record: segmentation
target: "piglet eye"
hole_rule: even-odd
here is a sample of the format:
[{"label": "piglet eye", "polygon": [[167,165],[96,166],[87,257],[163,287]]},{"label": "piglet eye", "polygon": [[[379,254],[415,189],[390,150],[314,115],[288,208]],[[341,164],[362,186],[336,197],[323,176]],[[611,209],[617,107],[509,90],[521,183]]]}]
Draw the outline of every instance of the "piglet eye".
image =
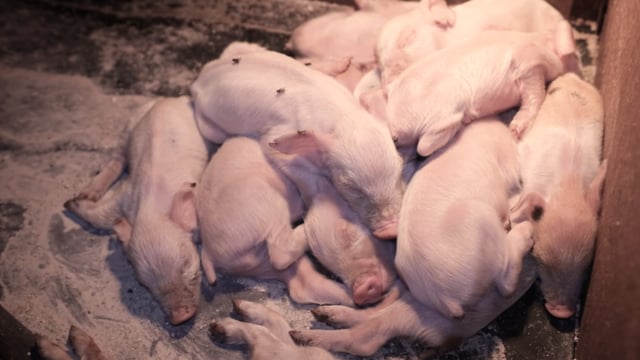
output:
[{"label": "piglet eye", "polygon": [[394,143],[397,143],[399,139],[398,138],[397,136],[393,136],[392,139]]}]

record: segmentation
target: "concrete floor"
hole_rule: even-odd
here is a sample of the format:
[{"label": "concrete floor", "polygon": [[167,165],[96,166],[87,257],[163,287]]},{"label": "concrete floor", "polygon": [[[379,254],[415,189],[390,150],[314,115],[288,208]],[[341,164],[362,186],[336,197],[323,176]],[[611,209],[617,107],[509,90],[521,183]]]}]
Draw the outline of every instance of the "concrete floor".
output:
[{"label": "concrete floor", "polygon": [[[7,0],[0,2],[0,186],[0,304],[29,329],[64,345],[69,324],[78,324],[94,336],[97,342],[117,359],[244,359],[247,353],[245,347],[219,347],[207,337],[207,323],[230,314],[232,297],[266,302],[281,309],[294,328],[324,326],[313,321],[308,306],[291,304],[281,283],[222,278],[214,289],[203,284],[203,300],[197,318],[175,328],[167,323],[157,303],[137,281],[121,247],[113,236],[84,229],[65,214],[62,205],[98,171],[118,144],[120,136],[140,106],[154,97],[184,95],[203,63],[214,58],[233,40],[253,41],[280,51],[293,28],[302,21],[341,6],[307,0],[264,1],[144,0],[129,1],[51,0],[29,1]],[[437,359],[573,359],[578,320],[557,321],[547,317],[540,295],[535,287],[525,297],[482,332],[465,342],[459,349],[440,355]],[[597,39],[588,23],[575,24],[587,79],[593,79]],[[396,339],[379,351],[371,359],[417,359],[423,348],[407,339]],[[8,358],[10,340],[0,341],[0,359]]]}]

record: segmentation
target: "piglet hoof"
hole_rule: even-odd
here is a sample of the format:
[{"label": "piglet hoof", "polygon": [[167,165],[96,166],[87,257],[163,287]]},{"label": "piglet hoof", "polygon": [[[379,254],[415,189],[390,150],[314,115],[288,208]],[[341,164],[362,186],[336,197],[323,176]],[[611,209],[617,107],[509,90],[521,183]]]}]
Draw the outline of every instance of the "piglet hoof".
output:
[{"label": "piglet hoof", "polygon": [[227,341],[227,334],[225,329],[223,325],[215,321],[209,324],[209,335],[212,341],[216,343],[225,344]]},{"label": "piglet hoof", "polygon": [[297,345],[304,346],[313,346],[313,340],[305,336],[304,335],[301,331],[297,330],[293,330],[289,331],[289,334],[292,339]]},{"label": "piglet hoof", "polygon": [[319,308],[312,309],[311,312],[315,319],[320,322],[333,326],[333,322],[331,317],[328,313],[324,312],[322,308],[318,307]]},{"label": "piglet hoof", "polygon": [[242,320],[246,320],[248,316],[247,312],[242,308],[242,303],[245,301],[241,299],[232,299],[232,307],[234,312],[239,315],[242,319]]},{"label": "piglet hoof", "polygon": [[516,140],[520,140],[522,136],[523,130],[523,126],[517,123],[512,122],[509,127],[510,130],[513,136]]}]

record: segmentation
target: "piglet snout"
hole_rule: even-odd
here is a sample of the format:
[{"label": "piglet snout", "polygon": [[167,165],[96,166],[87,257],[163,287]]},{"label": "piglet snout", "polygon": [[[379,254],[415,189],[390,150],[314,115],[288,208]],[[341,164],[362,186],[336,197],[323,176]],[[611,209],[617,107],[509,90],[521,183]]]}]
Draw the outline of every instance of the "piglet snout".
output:
[{"label": "piglet snout", "polygon": [[196,314],[197,310],[195,306],[180,306],[170,310],[169,318],[169,322],[173,325],[178,325],[183,323],[192,318]]},{"label": "piglet snout", "polygon": [[563,319],[567,319],[573,315],[575,311],[573,306],[562,304],[552,304],[548,302],[544,304],[548,312],[553,316],[557,318]]},{"label": "piglet snout", "polygon": [[364,305],[371,304],[377,302],[382,299],[383,293],[383,287],[381,281],[377,277],[373,276],[367,276],[367,277],[356,282],[353,287],[353,298],[354,302],[358,305]]}]

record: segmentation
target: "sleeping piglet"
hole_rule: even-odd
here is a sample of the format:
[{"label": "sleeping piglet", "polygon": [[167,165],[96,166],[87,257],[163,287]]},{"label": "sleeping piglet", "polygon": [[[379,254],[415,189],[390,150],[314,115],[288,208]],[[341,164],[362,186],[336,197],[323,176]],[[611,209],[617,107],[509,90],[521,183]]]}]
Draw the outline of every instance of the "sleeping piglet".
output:
[{"label": "sleeping piglet", "polygon": [[519,169],[515,142],[506,126],[496,118],[490,117],[479,120],[467,126],[445,147],[435,153],[421,165],[407,186],[400,215],[395,262],[398,272],[415,298],[423,304],[440,312],[443,316],[451,318],[462,318],[469,309],[473,309],[486,295],[495,289],[505,297],[512,295],[516,288],[523,258],[533,245],[531,221],[523,221],[506,233],[505,227],[509,214],[509,199],[519,187]]},{"label": "sleeping piglet", "polygon": [[[323,176],[316,176],[309,182],[311,176],[295,168],[294,162],[287,162],[286,157],[275,154],[271,157],[297,185],[306,204],[310,204],[304,218],[304,227],[309,248],[319,262],[345,282],[350,289],[355,305],[365,305],[380,301],[390,288],[396,279],[395,269],[393,265],[394,243],[375,238],[367,227],[362,223],[357,215],[337,192],[329,180]],[[296,141],[273,143],[272,148],[289,152],[299,151],[288,147],[303,146]],[[314,159],[321,154],[307,154]]]},{"label": "sleeping piglet", "polygon": [[272,51],[245,51],[247,43],[231,43],[219,59],[206,64],[190,88],[194,99],[197,123],[204,137],[215,143],[220,143],[230,136],[241,135],[258,138],[265,147],[267,143],[294,140],[304,145],[293,147],[302,159],[310,148],[323,154],[314,161],[308,160],[309,170],[330,178],[338,191],[377,237],[388,239],[395,238],[402,191],[401,173],[402,161],[396,150],[387,126],[365,111],[345,87],[332,78],[308,67],[292,58]]},{"label": "sleeping piglet", "polygon": [[[376,46],[376,54],[383,84],[386,85],[390,83],[414,62],[439,50],[458,45],[487,30],[507,30],[527,32],[541,32],[553,34],[562,28],[568,35],[571,31],[571,26],[557,10],[545,0],[474,0],[450,7],[455,23],[445,28],[434,21],[434,7],[427,11],[421,6],[390,19],[381,29]],[[576,49],[572,42],[567,42],[567,46],[573,46],[573,50],[568,47],[567,54],[573,53]]]},{"label": "sleeping piglet", "polygon": [[293,228],[291,224],[303,215],[303,203],[294,185],[280,172],[268,162],[259,144],[255,139],[244,137],[234,137],[227,140],[212,157],[204,172],[201,185],[196,190],[196,206],[199,220],[202,245],[201,256],[202,265],[208,282],[212,285],[216,280],[216,270],[231,275],[280,280],[287,285],[291,298],[298,303],[341,304],[350,305],[354,304],[344,286],[325,277],[315,270],[311,261],[305,254],[306,246],[304,224]]},{"label": "sleeping piglet", "polygon": [[545,96],[545,83],[566,72],[571,65],[562,62],[566,50],[575,48],[570,28],[568,33],[563,32],[553,36],[542,33],[526,33],[511,31],[484,31],[471,40],[458,46],[447,48],[414,63],[383,90],[360,99],[368,109],[387,121],[399,148],[417,149],[418,155],[427,156],[447,143],[462,126],[480,117],[493,115],[520,104],[519,110],[509,126],[518,139],[536,114]]},{"label": "sleeping piglet", "polygon": [[544,208],[542,216],[535,226],[533,252],[538,261],[542,292],[546,300],[546,308],[554,317],[567,318],[574,313],[588,269],[593,257],[601,190],[606,172],[606,160],[601,163],[603,123],[604,116],[602,99],[597,89],[574,74],[565,74],[553,81],[549,86],[545,100],[532,125],[519,144],[522,171],[523,193],[519,203],[514,207],[512,216],[515,222],[520,216],[521,208],[528,208],[533,204]]},{"label": "sleeping piglet", "polygon": [[300,57],[322,60],[328,58],[352,58],[354,63],[375,63],[375,46],[379,32],[385,22],[394,16],[410,10],[416,7],[417,3],[413,2],[381,0],[356,0],[359,10],[350,9],[342,11],[335,11],[324,14],[304,22],[295,28],[285,48]]},{"label": "sleeping piglet", "polygon": [[290,330],[290,335],[298,344],[323,348],[333,352],[343,352],[361,356],[371,356],[387,342],[395,337],[410,337],[424,342],[430,347],[440,347],[446,350],[459,344],[463,339],[471,336],[486,326],[520,298],[531,286],[536,278],[535,263],[529,254],[524,258],[523,267],[514,292],[511,296],[505,297],[495,288],[491,288],[474,307],[466,312],[464,319],[452,319],[443,315],[437,310],[422,303],[406,291],[395,301],[364,309],[356,309],[344,306],[321,306],[311,311],[318,320],[342,329],[334,330]]},{"label": "sleeping piglet", "polygon": [[242,321],[229,317],[212,322],[209,327],[209,335],[215,342],[225,344],[248,344],[250,351],[250,360],[291,359],[322,360],[336,360],[328,351],[317,347],[297,346],[289,335],[291,327],[280,312],[259,303],[237,299],[232,300],[234,312],[241,317]]},{"label": "sleeping piglet", "polygon": [[[197,223],[191,188],[198,182],[208,159],[209,150],[194,121],[192,105],[188,97],[159,99],[140,120],[131,131],[126,148],[121,155],[114,158],[105,167],[79,195],[65,203],[66,208],[94,226],[115,230],[124,247],[138,279],[158,300],[174,325],[184,322],[195,315],[200,299],[200,282],[201,276],[198,253],[192,239]],[[129,175],[117,183],[102,196],[105,190],[119,177],[126,165]]]}]

